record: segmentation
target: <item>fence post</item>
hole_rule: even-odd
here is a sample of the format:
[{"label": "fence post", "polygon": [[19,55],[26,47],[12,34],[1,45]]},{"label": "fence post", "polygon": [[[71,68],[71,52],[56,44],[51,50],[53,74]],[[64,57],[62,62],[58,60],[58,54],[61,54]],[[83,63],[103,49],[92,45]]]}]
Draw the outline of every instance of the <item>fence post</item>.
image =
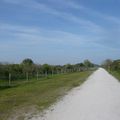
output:
[{"label": "fence post", "polygon": [[46,78],[48,74],[46,70],[45,74]]},{"label": "fence post", "polygon": [[60,74],[62,74],[62,69],[60,69]]},{"label": "fence post", "polygon": [[59,71],[57,69],[57,74],[59,74]]},{"label": "fence post", "polygon": [[37,81],[39,76],[38,72],[37,71]]},{"label": "fence post", "polygon": [[28,82],[29,77],[28,76],[28,71],[26,74],[26,79]]},{"label": "fence post", "polygon": [[54,72],[52,69],[52,77],[54,73]]},{"label": "fence post", "polygon": [[9,87],[11,84],[11,73],[9,73]]}]

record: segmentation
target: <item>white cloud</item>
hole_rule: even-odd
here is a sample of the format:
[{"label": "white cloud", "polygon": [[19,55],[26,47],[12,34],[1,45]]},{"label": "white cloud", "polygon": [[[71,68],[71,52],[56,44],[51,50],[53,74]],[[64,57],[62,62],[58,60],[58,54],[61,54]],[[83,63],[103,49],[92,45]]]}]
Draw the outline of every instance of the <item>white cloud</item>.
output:
[{"label": "white cloud", "polygon": [[[92,32],[98,32],[103,31],[101,26],[100,26],[93,22],[87,19],[84,19],[80,17],[67,12],[64,12],[57,9],[53,8],[50,6],[49,5],[38,2],[37,2],[34,0],[23,0],[19,2],[11,2],[13,5],[13,3],[15,4],[19,4],[25,7],[35,10],[35,12],[42,12],[53,15],[68,21],[73,22],[77,24],[81,27]],[[85,7],[74,4],[76,3],[71,2],[67,2],[67,5],[70,7],[78,9],[78,8],[83,9],[85,9]],[[10,2],[10,0],[3,0],[5,1]],[[65,2],[62,3],[65,4]],[[16,0],[18,1],[20,0]]]},{"label": "white cloud", "polygon": [[[76,34],[68,32],[62,31],[60,31],[58,27],[57,30],[47,30],[39,27],[25,26],[9,24],[0,23],[0,36],[1,40],[0,45],[1,50],[0,51],[2,54],[2,51],[8,53],[11,51],[14,53],[14,51],[19,51],[22,55],[25,51],[26,53],[27,54],[33,52],[34,55],[36,51],[39,55],[38,50],[42,51],[43,49],[47,53],[55,51],[58,49],[58,45],[61,52],[62,50],[61,54],[66,54],[63,52],[68,50],[66,49],[69,47],[68,51],[74,49],[72,54],[76,53],[78,57],[79,51],[82,52],[84,57],[84,53],[89,56],[88,54],[90,53],[94,55],[93,53],[96,53],[99,57],[98,53],[102,55],[105,51],[106,49],[106,54],[107,54],[109,50],[111,53],[115,53],[119,51],[120,51],[119,46],[120,42],[119,41],[120,36],[118,31],[117,33],[117,31],[120,26],[117,26],[117,30],[113,32],[112,25],[120,25],[120,19],[117,17],[112,16],[104,14],[102,14],[99,12],[85,6],[74,3],[74,1],[64,2],[62,2],[66,0],[60,0],[59,5],[64,4],[65,7],[70,9],[71,10],[66,12],[61,8],[57,8],[54,3],[54,5],[50,5],[47,3],[36,2],[35,0],[2,0],[8,4],[12,4],[21,6],[28,10],[29,12],[36,13],[45,13],[51,15],[53,18],[56,17],[60,18],[66,21],[70,21],[72,25],[72,23],[76,23],[80,29],[78,30],[84,31],[83,34]],[[88,14],[91,18],[94,17],[95,22],[86,18],[80,16],[69,11],[73,10],[73,9],[82,13]],[[111,27],[105,27],[106,22],[108,24],[109,22],[110,26]],[[99,24],[97,21],[98,19],[103,24]],[[60,53],[57,50],[56,54]],[[70,55],[71,56],[71,52],[68,52]],[[34,19],[38,19],[37,17]],[[56,48],[51,48],[54,47]]]},{"label": "white cloud", "polygon": [[[76,34],[68,32],[56,30],[46,30],[41,28],[24,26],[8,24],[2,24],[1,22],[0,27],[0,36],[4,36],[3,43],[1,40],[1,45],[2,50],[6,50],[8,49],[12,50],[26,48],[31,47],[31,48],[44,47],[44,48],[52,45],[55,46],[57,45],[62,46],[68,46],[72,48],[72,47],[76,47],[76,49],[80,48],[81,49],[95,49],[97,48],[98,50],[102,49],[106,49],[104,48],[111,50],[118,50],[118,48],[112,48],[104,42],[101,42],[106,39],[106,34],[104,37],[102,34],[86,35]],[[7,39],[6,37],[7,35]],[[2,40],[2,37],[1,38]],[[22,48],[21,47],[22,45]],[[61,48],[62,50],[62,47]]]},{"label": "white cloud", "polygon": [[120,28],[120,18],[112,16],[106,16],[108,15],[104,16],[105,19],[111,21],[115,23],[113,24],[119,25]]},{"label": "white cloud", "polygon": [[[51,43],[51,44],[53,43],[54,44],[69,45],[78,47],[86,44],[89,42],[93,43],[97,41],[97,36],[94,36],[94,39],[90,38],[92,39],[89,38],[90,36],[74,34],[69,32],[67,32],[56,30],[46,30],[38,28],[32,27],[21,26],[6,24],[2,24],[1,22],[0,27],[1,25],[0,29],[1,33],[0,35],[4,36],[4,37],[8,36],[11,38],[6,38],[12,44],[13,42],[13,44],[26,45],[39,45]],[[13,38],[10,40],[8,39]],[[91,37],[93,37],[92,35]]]},{"label": "white cloud", "polygon": [[[7,3],[16,4],[22,5],[22,6],[30,8],[36,10],[34,9],[39,10],[36,12],[44,12],[48,14],[54,15],[62,18],[66,20],[68,20],[72,22],[76,22],[77,24],[81,24],[83,27],[91,29],[90,27],[96,28],[94,29],[96,30],[100,30],[101,28],[101,31],[103,26],[100,25],[95,23],[96,22],[92,22],[92,21],[81,18],[78,16],[72,15],[71,13],[63,12],[47,4],[44,4],[40,2],[38,2],[35,0],[1,0]],[[72,0],[69,1],[65,0],[55,1],[57,0],[49,0],[50,3],[50,1],[53,2],[58,3],[60,5],[64,4],[65,6],[73,9],[78,10],[81,12],[84,12],[88,14],[97,18],[97,17],[101,19],[102,20],[106,20],[113,23],[113,24],[117,24],[120,25],[120,18],[101,13],[95,10],[85,6],[85,5],[80,4],[80,3],[78,4]]]},{"label": "white cloud", "polygon": [[[71,1],[69,2],[68,3],[69,7],[70,7],[77,10],[81,10],[86,13],[92,16],[100,18],[102,20],[106,20],[113,23],[113,24],[117,24],[120,25],[120,18],[118,17],[116,17],[112,15],[104,14],[106,13],[101,13],[93,9],[87,7],[83,5],[77,4],[75,2]],[[64,2],[64,4],[65,4],[65,3]]]}]

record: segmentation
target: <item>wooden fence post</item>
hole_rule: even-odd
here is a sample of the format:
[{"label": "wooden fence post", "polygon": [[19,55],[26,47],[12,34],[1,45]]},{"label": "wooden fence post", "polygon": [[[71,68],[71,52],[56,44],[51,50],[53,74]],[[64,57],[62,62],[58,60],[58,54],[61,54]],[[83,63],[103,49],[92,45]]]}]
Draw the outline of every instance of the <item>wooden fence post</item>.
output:
[{"label": "wooden fence post", "polygon": [[11,84],[11,73],[9,73],[9,87]]},{"label": "wooden fence post", "polygon": [[52,69],[52,77],[54,73],[54,72]]},{"label": "wooden fence post", "polygon": [[45,72],[45,77],[47,77],[47,72]]},{"label": "wooden fence post", "polygon": [[26,76],[26,77],[27,82],[29,78],[28,73],[27,71]]},{"label": "wooden fence post", "polygon": [[37,71],[37,81],[39,76],[38,72]]}]

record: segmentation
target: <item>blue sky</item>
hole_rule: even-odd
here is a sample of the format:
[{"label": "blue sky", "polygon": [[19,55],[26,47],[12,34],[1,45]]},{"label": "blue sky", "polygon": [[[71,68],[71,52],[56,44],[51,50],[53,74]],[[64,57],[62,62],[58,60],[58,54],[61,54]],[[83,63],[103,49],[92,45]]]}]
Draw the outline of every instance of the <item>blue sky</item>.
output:
[{"label": "blue sky", "polygon": [[10,62],[17,63],[21,62],[24,58],[33,58],[34,62],[44,64],[44,63],[55,64],[61,64],[82,62],[85,59],[89,59],[96,63],[100,63],[107,58],[116,59],[120,58],[120,13],[119,15],[120,7],[120,0],[0,0],[0,61],[6,61]]}]

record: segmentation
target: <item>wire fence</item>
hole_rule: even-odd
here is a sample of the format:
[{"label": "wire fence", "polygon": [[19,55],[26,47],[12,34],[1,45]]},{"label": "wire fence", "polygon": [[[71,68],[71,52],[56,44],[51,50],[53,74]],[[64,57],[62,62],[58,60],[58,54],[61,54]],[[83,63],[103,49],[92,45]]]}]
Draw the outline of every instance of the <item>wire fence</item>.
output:
[{"label": "wire fence", "polygon": [[[8,87],[12,87],[25,83],[35,80],[42,80],[44,78],[48,78],[56,75],[65,74],[77,72],[84,71],[88,70],[86,69],[83,70],[79,69],[76,70],[72,69],[65,69],[67,70],[62,70],[47,72],[47,71],[43,73],[37,72],[33,73],[29,73],[27,72],[23,74],[24,73],[20,74],[22,73],[8,73],[5,75],[0,75],[0,89],[3,89]],[[93,69],[88,69],[91,70]]]},{"label": "wire fence", "polygon": [[0,75],[0,90],[2,88],[3,89],[4,88],[11,87],[19,85],[23,83],[25,83],[29,82],[33,80],[41,80],[43,78],[47,78],[57,75],[69,73],[75,72],[71,70],[61,71],[63,70],[60,71],[53,71],[49,73],[47,71],[43,73],[38,73],[40,72],[34,73],[29,73],[27,72],[23,74],[17,73],[9,73],[6,75]]}]

